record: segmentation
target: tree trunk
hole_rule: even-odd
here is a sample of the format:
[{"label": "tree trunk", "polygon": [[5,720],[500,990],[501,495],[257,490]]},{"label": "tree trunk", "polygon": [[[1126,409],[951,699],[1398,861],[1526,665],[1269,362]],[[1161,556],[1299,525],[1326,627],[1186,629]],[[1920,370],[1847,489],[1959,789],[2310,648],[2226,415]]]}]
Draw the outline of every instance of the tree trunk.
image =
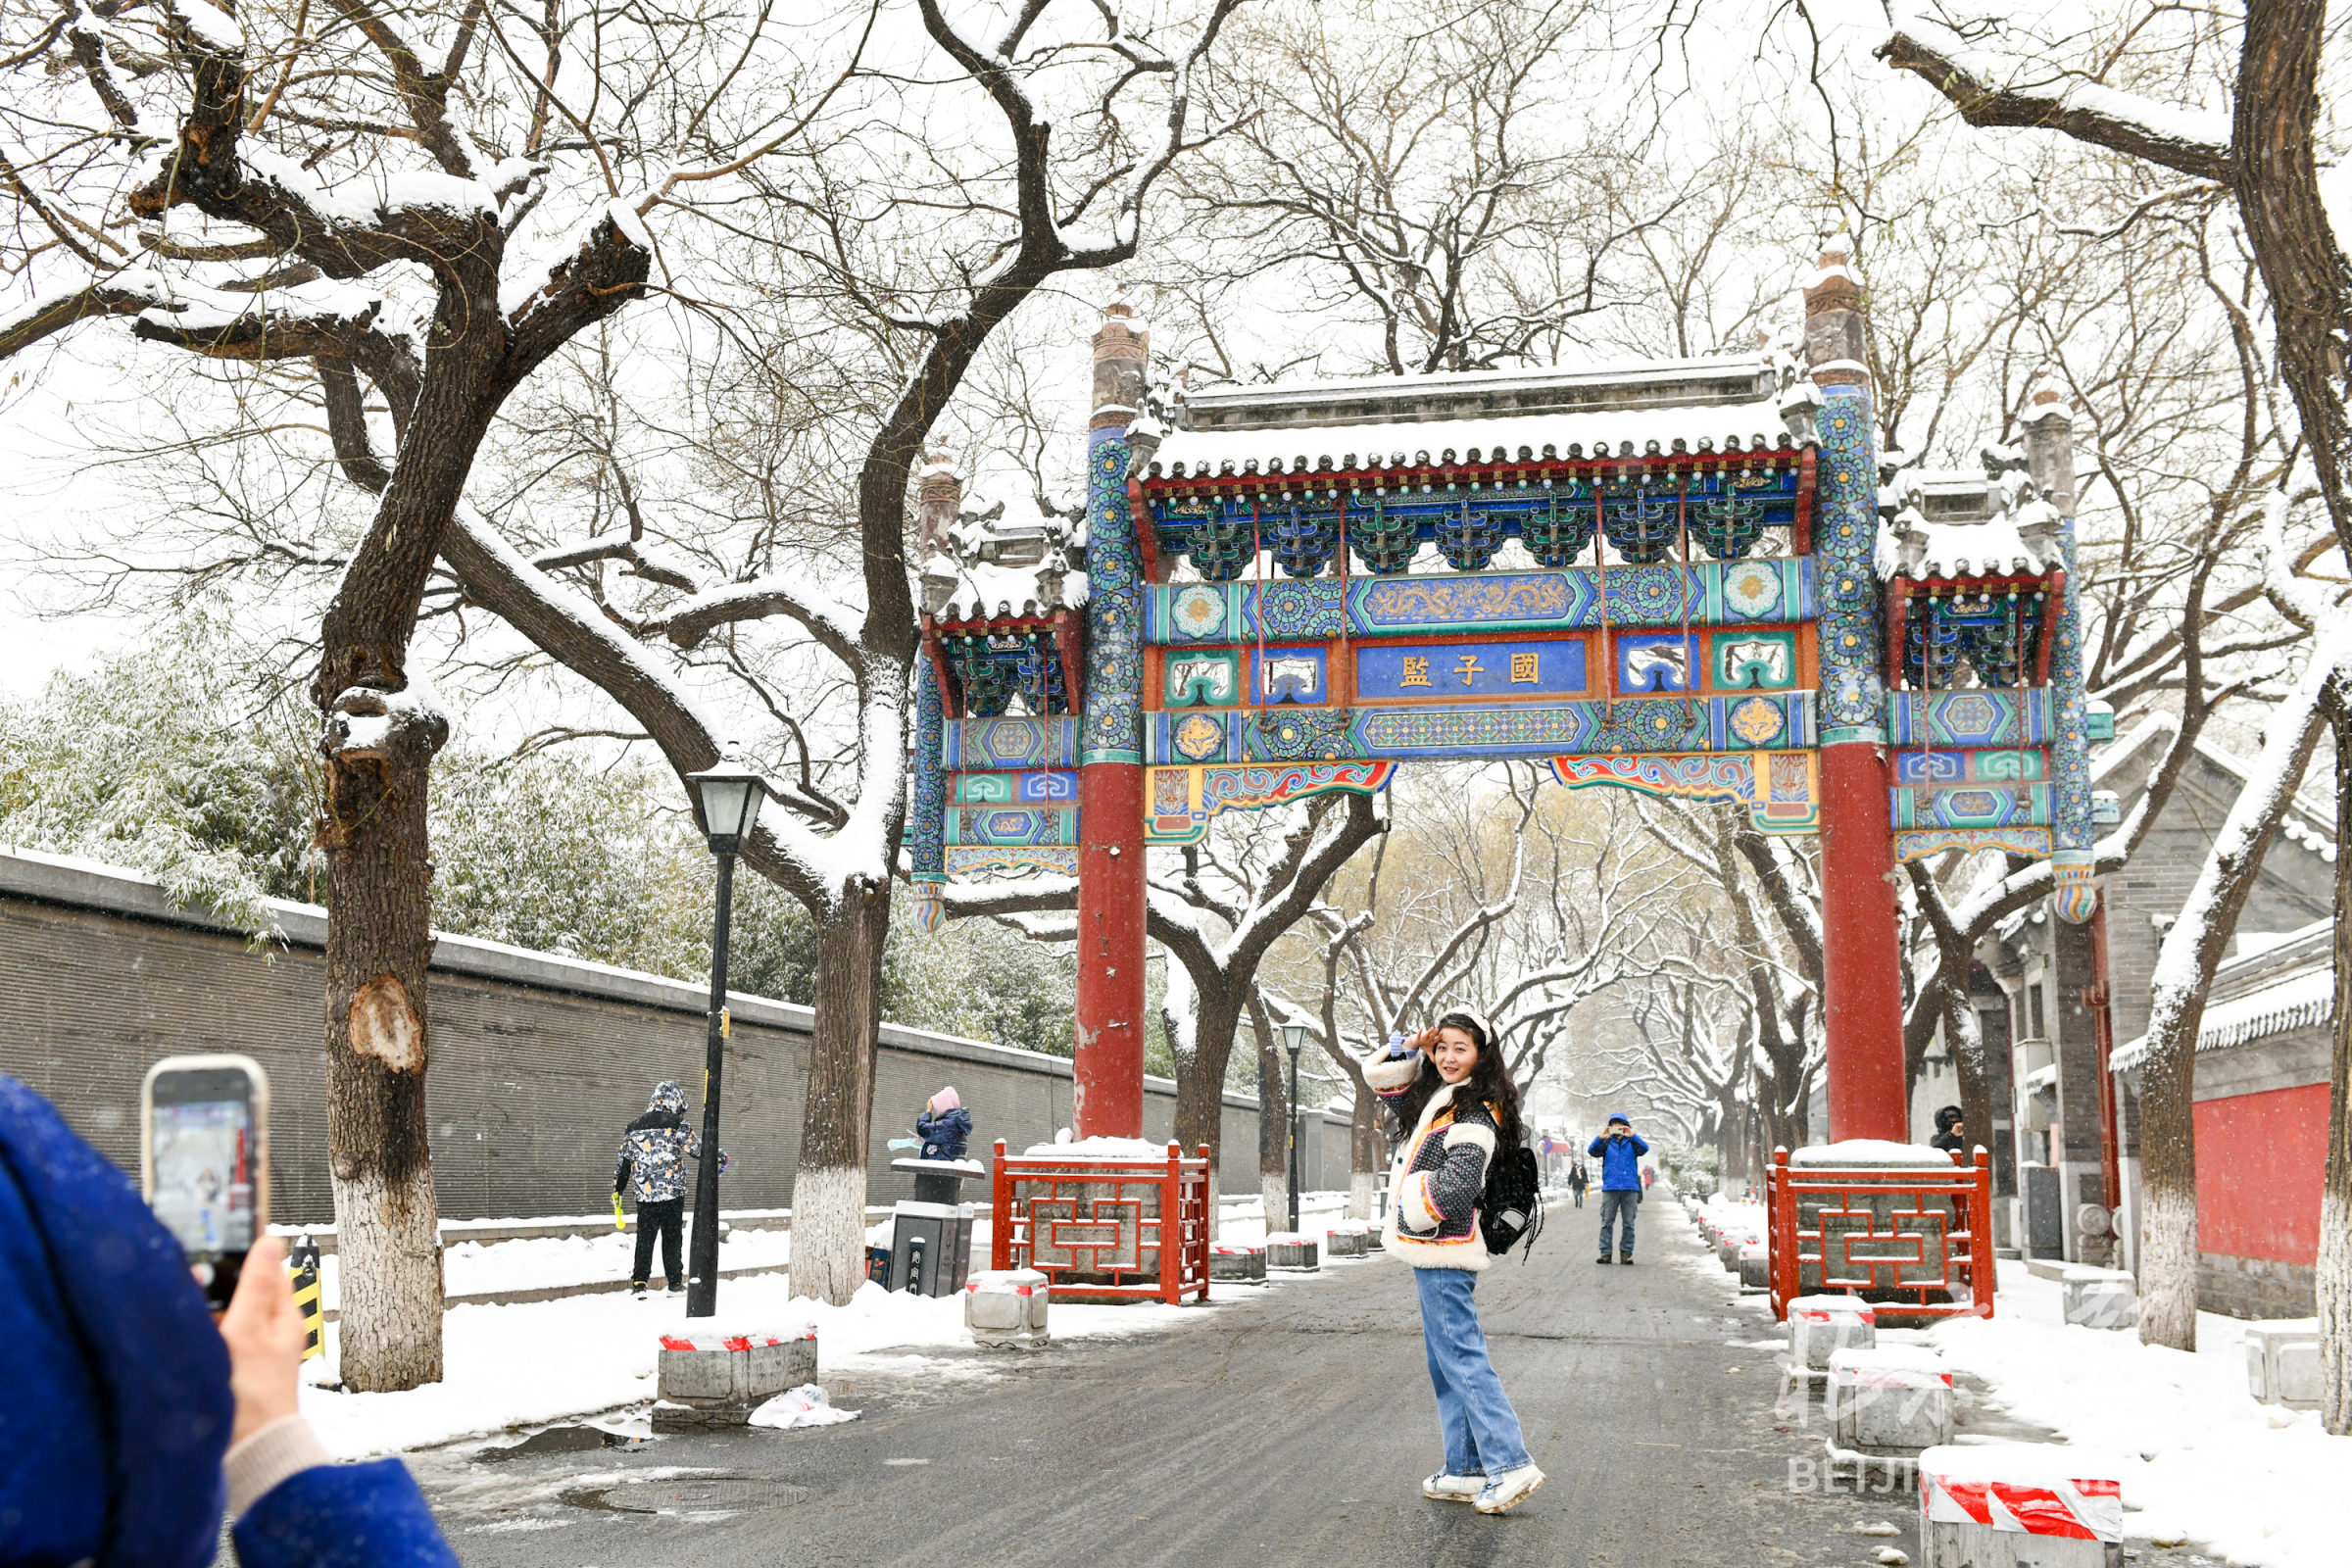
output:
[{"label": "tree trunk", "polygon": [[437,1207],[431,1175],[425,1087],[427,1061],[427,971],[431,950],[425,790],[431,757],[447,727],[437,716],[388,727],[382,745],[364,752],[332,741],[348,734],[349,719],[330,716],[324,773],[326,817],[321,826],[327,868],[326,1011],[329,1163],[337,1218],[341,1288],[339,1365],[344,1387],[355,1392],[395,1392],[441,1380],[443,1297]]},{"label": "tree trunk", "polygon": [[425,1085],[429,1059],[427,971],[431,951],[427,787],[431,759],[449,735],[447,718],[409,691],[406,660],[423,588],[498,398],[484,392],[504,352],[503,334],[478,327],[497,318],[495,262],[461,268],[439,294],[423,383],[405,427],[397,469],[322,620],[320,662],[311,692],[322,714],[324,815],[317,833],[327,861],[326,1027],[329,1075],[329,1165],[336,1204],[341,1286],[339,1367],[347,1389],[389,1393],[440,1380],[443,1313],[437,1209],[431,1177]]},{"label": "tree trunk", "polygon": [[1380,1122],[1381,1108],[1376,1095],[1360,1080],[1355,1087],[1350,1125],[1350,1180],[1348,1215],[1350,1220],[1369,1221],[1375,1218],[1374,1210],[1380,1174],[1388,1158]]},{"label": "tree trunk", "polygon": [[1212,1172],[1221,1170],[1223,1095],[1226,1069],[1232,1052],[1241,1005],[1232,989],[1217,983],[1202,985],[1200,975],[1191,974],[1196,992],[1194,1050],[1190,1062],[1178,1057],[1175,1139],[1188,1153],[1204,1145],[1209,1148]]},{"label": "tree trunk", "polygon": [[890,921],[889,886],[853,876],[829,918],[820,921],[813,1030],[800,1157],[793,1190],[792,1288],[795,1294],[839,1306],[848,1302],[863,1279],[867,1159],[878,1035],[881,963]]},{"label": "tree trunk", "polygon": [[[1965,1142],[1965,1162],[1972,1166],[1975,1147],[1991,1148],[1992,1106],[1985,1044],[1972,997],[1964,992],[1956,996],[1947,988],[1945,998],[1947,1039],[1957,1073]],[[2110,1206],[2121,1200],[2110,1195]]]},{"label": "tree trunk", "polygon": [[2336,652],[2325,633],[2292,696],[2278,706],[2251,783],[2234,803],[2158,957],[2142,1070],[2141,1124],[2143,1213],[2141,1226],[2139,1333],[2142,1343],[2195,1349],[2198,1255],[2196,1213],[2196,1152],[2193,1113],[2194,1058],[2207,994],[2272,840],[2304,774],[2325,719],[2318,704]]},{"label": "tree trunk", "polygon": [[2345,1000],[2352,991],[2352,698],[2339,687],[2333,690],[2329,706],[2335,753],[2336,831],[2333,946],[2334,996],[2329,1130],[2316,1282],[2323,1380],[2322,1416],[2328,1431],[2338,1436],[2352,1434],[2352,1008]]},{"label": "tree trunk", "polygon": [[1258,1162],[1261,1203],[1266,1233],[1270,1235],[1287,1228],[1290,1197],[1288,1178],[1288,1134],[1291,1111],[1280,1053],[1276,1050],[1273,1032],[1261,1006],[1253,1005],[1250,1010],[1257,1056],[1260,1108]]}]

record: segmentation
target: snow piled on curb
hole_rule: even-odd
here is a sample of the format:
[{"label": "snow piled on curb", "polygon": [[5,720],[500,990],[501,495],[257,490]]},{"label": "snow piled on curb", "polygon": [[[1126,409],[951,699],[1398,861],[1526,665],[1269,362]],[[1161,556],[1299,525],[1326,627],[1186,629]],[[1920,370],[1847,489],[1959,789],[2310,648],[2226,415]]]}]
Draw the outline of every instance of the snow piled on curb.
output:
[{"label": "snow piled on curb", "polygon": [[2076,1446],[2117,1457],[2125,1490],[2127,1535],[2166,1541],[2183,1538],[2242,1568],[2333,1568],[2345,1561],[2341,1500],[2352,1482],[2352,1438],[2328,1437],[2315,1414],[2259,1405],[2247,1392],[2240,1323],[2201,1314],[2199,1354],[2141,1345],[2134,1333],[2060,1326],[2057,1284],[2033,1278],[2018,1263],[2003,1262],[1994,1319],[1962,1318],[1936,1326],[1924,1337],[1955,1369],[1983,1377],[2015,1417],[2050,1428]]},{"label": "snow piled on curb", "polygon": [[[398,1394],[335,1393],[338,1325],[328,1325],[326,1355],[306,1364],[300,1411],[338,1460],[366,1458],[648,1402],[656,1396],[659,1336],[686,1327],[682,1298],[656,1295],[642,1300],[620,1293],[509,1306],[468,1305],[452,1308],[444,1317],[444,1382]],[[866,1284],[841,1308],[790,1295],[789,1276],[772,1275],[721,1282],[722,1321],[790,1336],[811,1326],[817,1331],[821,1377],[849,1373],[993,1376],[994,1363],[935,1353],[973,1348],[962,1320],[962,1297],[919,1298]],[[1091,1306],[1054,1302],[1050,1312],[1054,1340],[1131,1336],[1207,1320],[1206,1311],[1163,1305]]]}]

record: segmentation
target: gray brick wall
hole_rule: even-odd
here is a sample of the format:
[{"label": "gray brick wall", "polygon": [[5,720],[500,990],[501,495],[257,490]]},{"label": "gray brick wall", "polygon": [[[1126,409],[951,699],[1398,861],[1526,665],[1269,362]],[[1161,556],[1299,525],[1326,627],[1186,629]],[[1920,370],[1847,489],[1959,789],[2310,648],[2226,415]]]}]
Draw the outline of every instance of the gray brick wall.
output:
[{"label": "gray brick wall", "polygon": [[[320,914],[305,906],[278,907],[292,946],[263,953],[202,919],[171,910],[153,887],[126,876],[31,856],[0,855],[0,1070],[30,1083],[100,1150],[136,1173],[138,1082],[163,1054],[238,1050],[259,1059],[271,1077],[272,1215],[297,1224],[332,1218],[326,1160]],[[427,1086],[436,1190],[450,1219],[593,1213],[606,1205],[620,1130],[661,1077],[678,1078],[698,1103],[705,1036],[703,988],[450,937],[438,945],[428,995],[432,1054]],[[1063,1058],[887,1026],[878,1059],[869,1202],[911,1196],[911,1180],[889,1169],[888,1138],[907,1135],[925,1098],[953,1082],[976,1121],[973,1154],[985,1159],[998,1137],[1019,1150],[1070,1121],[1070,1064]],[[789,1207],[805,1097],[808,1010],[790,1004],[738,997],[727,1060],[722,1140],[732,1161],[722,1190],[727,1207]],[[1256,1192],[1256,1102],[1228,1094],[1223,1115],[1221,1184],[1227,1193]],[[1304,1156],[1309,1188],[1347,1186],[1348,1123],[1329,1115],[1312,1124]],[[1173,1128],[1173,1084],[1148,1082],[1146,1134],[1164,1139]]]}]

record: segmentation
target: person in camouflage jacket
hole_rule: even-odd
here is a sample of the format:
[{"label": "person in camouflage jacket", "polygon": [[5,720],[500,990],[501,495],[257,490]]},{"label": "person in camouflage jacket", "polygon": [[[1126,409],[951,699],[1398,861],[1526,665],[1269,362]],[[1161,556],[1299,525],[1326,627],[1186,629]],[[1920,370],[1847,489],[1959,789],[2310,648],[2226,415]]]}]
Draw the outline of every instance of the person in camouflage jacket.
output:
[{"label": "person in camouflage jacket", "polygon": [[[647,1285],[655,1239],[661,1237],[666,1291],[679,1294],[686,1288],[681,1259],[684,1203],[687,1188],[683,1161],[703,1156],[700,1135],[685,1123],[686,1097],[679,1083],[666,1079],[656,1086],[647,1110],[628,1124],[615,1169],[614,1192],[616,1200],[625,1191],[637,1203],[638,1226],[631,1281],[634,1292],[643,1294]],[[724,1170],[726,1159],[722,1151],[719,1169]]]}]

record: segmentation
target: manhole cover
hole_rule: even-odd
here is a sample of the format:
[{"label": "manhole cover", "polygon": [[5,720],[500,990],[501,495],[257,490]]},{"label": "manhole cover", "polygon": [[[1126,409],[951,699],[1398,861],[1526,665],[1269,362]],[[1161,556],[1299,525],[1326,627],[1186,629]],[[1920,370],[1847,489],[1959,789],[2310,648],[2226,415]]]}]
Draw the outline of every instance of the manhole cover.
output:
[{"label": "manhole cover", "polygon": [[783,1508],[804,1502],[811,1494],[807,1488],[760,1478],[699,1477],[626,1483],[609,1488],[575,1491],[563,1494],[562,1502],[585,1509],[651,1515],[681,1515]]}]

